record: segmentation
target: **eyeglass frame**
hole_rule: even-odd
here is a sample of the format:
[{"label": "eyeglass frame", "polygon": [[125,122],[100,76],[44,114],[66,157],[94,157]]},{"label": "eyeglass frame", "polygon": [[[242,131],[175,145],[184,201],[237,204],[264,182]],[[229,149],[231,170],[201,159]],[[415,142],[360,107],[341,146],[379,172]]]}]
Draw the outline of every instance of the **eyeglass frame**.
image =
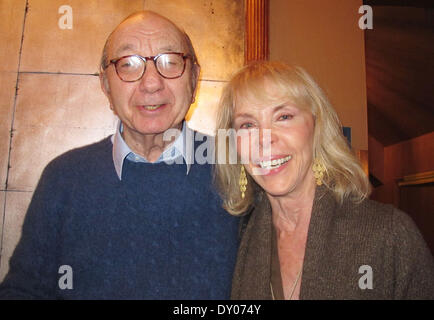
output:
[{"label": "eyeglass frame", "polygon": [[[128,82],[135,82],[141,80],[146,71],[146,66],[148,61],[151,60],[154,62],[155,68],[159,75],[166,79],[175,79],[179,78],[184,74],[186,66],[186,64],[185,60],[188,59],[192,59],[192,56],[190,54],[186,54],[178,52],[163,52],[153,56],[149,56],[145,57],[137,54],[129,55],[124,56],[110,60],[108,64],[102,69],[105,70],[112,64],[115,66],[116,73],[121,81]],[[158,69],[156,62],[159,57],[166,54],[176,54],[183,57],[184,65],[182,71],[180,75],[175,77],[167,77],[161,74],[161,73]],[[144,68],[142,73],[140,77],[136,80],[123,80],[119,74],[117,67],[117,62],[124,58],[132,57],[134,56],[140,58],[144,63]]]}]

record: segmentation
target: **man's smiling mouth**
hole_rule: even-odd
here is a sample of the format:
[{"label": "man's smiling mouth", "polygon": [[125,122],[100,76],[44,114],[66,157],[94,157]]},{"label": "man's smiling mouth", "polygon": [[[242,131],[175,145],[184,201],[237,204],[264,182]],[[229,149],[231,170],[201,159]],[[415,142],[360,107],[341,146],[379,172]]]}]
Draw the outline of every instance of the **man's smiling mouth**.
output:
[{"label": "man's smiling mouth", "polygon": [[144,105],[140,106],[142,107],[146,110],[152,111],[157,109],[164,105],[165,104],[158,104],[156,105]]}]

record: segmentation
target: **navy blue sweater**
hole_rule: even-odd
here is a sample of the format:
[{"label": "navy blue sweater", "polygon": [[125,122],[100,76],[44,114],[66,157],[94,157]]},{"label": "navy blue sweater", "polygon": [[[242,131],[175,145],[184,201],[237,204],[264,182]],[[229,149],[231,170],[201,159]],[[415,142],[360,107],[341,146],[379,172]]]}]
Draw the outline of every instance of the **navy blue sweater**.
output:
[{"label": "navy blue sweater", "polygon": [[[221,202],[212,187],[210,166],[193,164],[186,176],[186,165],[148,164],[125,161],[121,181],[117,177],[112,158],[112,142],[107,138],[98,143],[68,152],[54,160],[46,167],[33,197],[24,223],[22,237],[10,261],[10,270],[0,288],[0,298],[111,299],[229,299],[231,283],[238,245],[238,218],[232,217],[221,208]],[[58,272],[61,265],[71,266],[73,289],[60,289],[59,280],[65,274]]]}]

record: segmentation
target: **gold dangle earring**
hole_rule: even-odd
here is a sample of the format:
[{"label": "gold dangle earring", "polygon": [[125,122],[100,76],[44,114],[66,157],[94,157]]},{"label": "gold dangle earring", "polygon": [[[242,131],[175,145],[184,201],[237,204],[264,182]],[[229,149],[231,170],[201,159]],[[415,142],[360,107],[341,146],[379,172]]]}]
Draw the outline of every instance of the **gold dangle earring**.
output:
[{"label": "gold dangle earring", "polygon": [[317,158],[316,158],[312,167],[313,173],[314,171],[314,176],[316,180],[316,184],[319,186],[322,185],[323,181],[324,171],[325,173],[325,168],[321,161]]},{"label": "gold dangle earring", "polygon": [[241,171],[239,181],[239,185],[241,193],[241,196],[244,200],[246,188],[247,184],[248,183],[247,178],[244,167],[245,166],[241,165]]}]

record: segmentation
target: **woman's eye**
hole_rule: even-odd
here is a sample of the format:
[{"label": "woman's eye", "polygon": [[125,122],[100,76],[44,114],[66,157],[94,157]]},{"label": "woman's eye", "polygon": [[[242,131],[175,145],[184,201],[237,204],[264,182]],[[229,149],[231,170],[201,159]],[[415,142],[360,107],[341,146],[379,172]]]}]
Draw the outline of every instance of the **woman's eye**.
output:
[{"label": "woman's eye", "polygon": [[251,123],[244,123],[240,125],[240,129],[248,129],[253,127],[253,124]]},{"label": "woman's eye", "polygon": [[289,114],[283,114],[285,115],[281,115],[279,118],[279,120],[289,120],[293,118],[293,116]]}]

